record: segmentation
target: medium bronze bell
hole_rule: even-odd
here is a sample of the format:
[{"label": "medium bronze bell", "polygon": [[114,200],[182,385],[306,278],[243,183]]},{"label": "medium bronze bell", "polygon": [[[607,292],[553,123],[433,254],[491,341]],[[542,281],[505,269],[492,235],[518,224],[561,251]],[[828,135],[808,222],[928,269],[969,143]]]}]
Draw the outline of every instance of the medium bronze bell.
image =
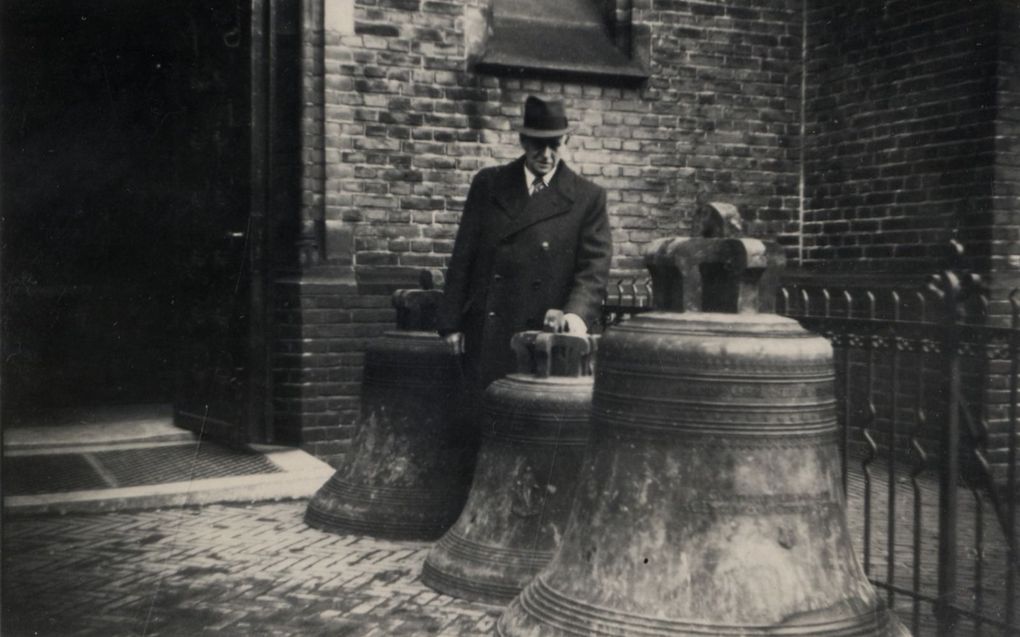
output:
[{"label": "medium bronze bell", "polygon": [[645,259],[653,276],[654,310],[609,329],[600,342],[593,397],[592,438],[567,530],[553,561],[515,599],[498,622],[497,633],[506,637],[560,637],[580,635],[802,635],[850,636],[906,634],[869,583],[851,548],[840,478],[831,347],[825,339],[808,333],[794,320],[760,312],[774,304],[775,270],[783,264],[778,245],[749,239],[705,237],[659,241]]},{"label": "medium bronze bell", "polygon": [[505,604],[549,561],[565,528],[588,436],[592,386],[590,363],[596,337],[540,332],[521,332],[513,337],[512,345],[518,360],[517,372],[490,384],[483,398],[483,437],[471,492],[460,518],[427,555],[422,576],[423,582],[440,592],[476,601]]},{"label": "medium bronze bell", "polygon": [[430,540],[440,537],[457,518],[466,499],[471,480],[477,438],[458,409],[463,391],[460,361],[452,346],[434,332],[435,309],[442,292],[434,290],[398,290],[393,296],[398,328],[373,341],[366,350],[359,425],[344,465],[311,499],[304,518],[310,526],[337,533],[349,532],[389,538]]}]

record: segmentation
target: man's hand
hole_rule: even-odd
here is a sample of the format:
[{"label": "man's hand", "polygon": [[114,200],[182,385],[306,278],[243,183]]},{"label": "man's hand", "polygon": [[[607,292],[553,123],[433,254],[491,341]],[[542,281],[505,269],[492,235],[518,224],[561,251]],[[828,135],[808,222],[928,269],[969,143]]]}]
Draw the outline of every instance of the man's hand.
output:
[{"label": "man's hand", "polygon": [[452,332],[443,337],[444,341],[450,344],[453,348],[455,354],[464,354],[464,337],[462,332]]},{"label": "man's hand", "polygon": [[572,313],[567,313],[563,315],[562,331],[574,335],[583,336],[588,334],[588,329],[586,323],[579,315]]},{"label": "man's hand", "polygon": [[588,334],[587,326],[585,322],[579,315],[572,313],[564,313],[558,309],[548,309],[544,318],[544,331],[550,331],[554,333],[568,333],[574,335],[583,336]]}]

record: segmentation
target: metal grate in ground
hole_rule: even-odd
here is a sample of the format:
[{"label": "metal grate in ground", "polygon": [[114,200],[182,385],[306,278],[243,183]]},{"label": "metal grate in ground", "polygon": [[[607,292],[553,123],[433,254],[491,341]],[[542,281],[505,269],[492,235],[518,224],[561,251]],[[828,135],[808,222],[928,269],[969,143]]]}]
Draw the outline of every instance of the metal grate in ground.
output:
[{"label": "metal grate in ground", "polygon": [[144,486],[206,479],[278,473],[283,471],[263,455],[235,450],[209,442],[94,452],[87,454],[57,454],[14,456],[5,457],[3,461],[3,493],[8,496],[37,495],[119,487]]},{"label": "metal grate in ground", "polygon": [[235,450],[209,442],[203,442],[186,445],[107,451],[93,454],[97,461],[108,471],[121,487],[138,486],[216,478],[253,475],[279,472],[283,471],[263,455]]},{"label": "metal grate in ground", "polygon": [[3,458],[3,495],[38,495],[48,493],[59,493],[83,490],[108,488],[108,484],[82,455],[72,454],[63,455],[11,456]]}]

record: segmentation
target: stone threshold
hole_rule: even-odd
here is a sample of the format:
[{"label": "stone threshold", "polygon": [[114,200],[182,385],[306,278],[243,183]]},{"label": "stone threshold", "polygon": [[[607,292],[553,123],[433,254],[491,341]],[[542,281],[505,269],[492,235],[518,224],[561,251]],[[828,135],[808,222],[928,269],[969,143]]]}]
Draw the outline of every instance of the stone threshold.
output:
[{"label": "stone threshold", "polygon": [[[334,471],[328,464],[302,450],[288,447],[253,445],[248,451],[235,451],[211,442],[199,443],[193,433],[175,427],[165,405],[151,408],[114,409],[89,419],[73,420],[57,425],[17,427],[4,431],[4,458],[8,467],[27,467],[27,463],[45,463],[54,470],[39,472],[39,483],[31,485],[30,493],[7,495],[15,490],[6,487],[3,502],[4,513],[11,515],[34,515],[120,511],[203,505],[215,503],[243,503],[308,498],[331,477]],[[69,490],[66,477],[58,475],[64,465],[91,468],[92,472],[80,489]],[[241,467],[245,458],[258,461],[264,470],[242,471],[246,475],[230,475],[233,460]],[[131,479],[132,465],[137,465],[142,479]],[[47,475],[54,475],[54,488],[48,491]],[[212,458],[204,458],[201,451],[215,451]],[[203,462],[206,470],[197,472],[193,469]],[[222,471],[215,471],[217,459],[223,464]],[[161,461],[157,476],[154,459]],[[119,460],[117,464],[107,463],[106,458]],[[154,467],[152,475],[145,476],[150,467]]]}]

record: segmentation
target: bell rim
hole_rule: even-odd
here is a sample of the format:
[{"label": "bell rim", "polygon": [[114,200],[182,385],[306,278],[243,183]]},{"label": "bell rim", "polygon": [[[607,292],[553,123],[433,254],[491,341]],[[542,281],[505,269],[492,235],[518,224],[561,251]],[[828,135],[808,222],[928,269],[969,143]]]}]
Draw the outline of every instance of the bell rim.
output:
[{"label": "bell rim", "polygon": [[640,320],[644,321],[690,323],[713,325],[717,324],[732,325],[781,327],[801,325],[796,319],[778,314],[754,313],[695,312],[681,312],[661,310],[654,310],[638,314],[621,325],[626,325]]},{"label": "bell rim", "polygon": [[593,385],[594,381],[594,375],[580,376],[565,376],[551,375],[547,377],[540,377],[533,374],[514,372],[500,378],[493,382],[491,386],[504,381],[502,384],[505,385],[510,381],[515,381],[516,384],[520,384],[544,386],[553,385],[563,385],[585,387]]},{"label": "bell rim", "polygon": [[497,635],[510,635],[504,630],[514,616],[531,624],[576,631],[586,630],[593,635],[610,635],[622,630],[645,635],[687,634],[696,635],[750,635],[801,636],[807,634],[832,637],[863,637],[867,635],[886,634],[894,622],[892,614],[875,594],[871,600],[871,608],[822,621],[780,625],[764,623],[738,623],[730,624],[694,621],[680,618],[657,617],[642,613],[605,607],[572,597],[547,582],[543,572],[533,579],[514,600],[497,622]]}]

